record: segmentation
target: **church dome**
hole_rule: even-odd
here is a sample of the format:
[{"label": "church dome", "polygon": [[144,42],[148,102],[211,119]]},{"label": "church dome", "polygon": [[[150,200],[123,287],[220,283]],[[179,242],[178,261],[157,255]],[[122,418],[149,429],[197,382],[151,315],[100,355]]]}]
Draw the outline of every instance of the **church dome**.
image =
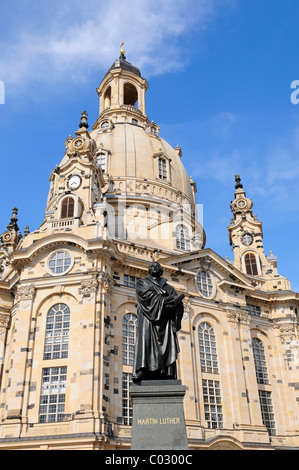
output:
[{"label": "church dome", "polygon": [[[198,224],[196,217],[196,185],[188,175],[182,161],[182,152],[178,146],[174,148],[160,136],[160,128],[157,123],[149,120],[145,110],[145,94],[148,88],[148,82],[142,77],[139,69],[126,60],[123,51],[119,59],[115,61],[105,76],[97,90],[99,98],[100,110],[99,117],[95,123],[90,134],[97,146],[97,155],[98,165],[101,166],[105,184],[103,195],[110,204],[116,204],[115,200],[124,196],[129,204],[150,204],[155,206],[157,211],[163,206],[168,217],[173,219],[175,210],[179,213],[185,212],[188,216],[189,231],[196,232]],[[173,233],[178,225],[172,220],[170,232]],[[197,247],[203,247],[201,242]],[[204,235],[200,238],[203,242]]]},{"label": "church dome", "polygon": [[164,188],[167,192],[169,199],[176,200],[176,195],[187,199],[192,205],[194,202],[194,195],[189,178],[181,159],[181,153],[179,148],[174,148],[156,133],[156,126],[150,124],[146,127],[133,123],[129,120],[121,122],[107,122],[104,117],[104,129],[97,129],[90,133],[97,143],[99,154],[103,153],[106,157],[106,164],[104,170],[104,177],[110,180],[120,179],[129,180],[137,180],[144,183],[151,183],[152,187],[150,193],[159,195],[159,188]]}]

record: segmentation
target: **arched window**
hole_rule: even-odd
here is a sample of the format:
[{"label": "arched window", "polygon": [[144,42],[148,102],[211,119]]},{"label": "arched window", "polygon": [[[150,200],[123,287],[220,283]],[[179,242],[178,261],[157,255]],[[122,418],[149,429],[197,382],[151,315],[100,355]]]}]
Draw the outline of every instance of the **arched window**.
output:
[{"label": "arched window", "polygon": [[191,247],[190,242],[190,238],[188,228],[183,225],[178,225],[176,228],[176,248],[179,249],[183,250],[190,251]]},{"label": "arched window", "polygon": [[269,384],[269,381],[267,368],[265,354],[263,345],[261,341],[257,338],[253,338],[252,343],[252,344],[254,359],[256,373],[257,383],[260,384]]},{"label": "arched window", "polygon": [[[124,366],[133,366],[134,362],[135,345],[137,329],[137,316],[133,314],[129,313],[123,317],[122,328],[122,362]],[[122,375],[122,425],[132,425],[133,410],[132,405],[130,399],[129,389],[132,381],[132,373],[129,372],[127,368],[124,368]]]},{"label": "arched window", "polygon": [[208,428],[213,429],[223,429],[223,414],[221,396],[220,382],[219,377],[217,377],[219,371],[218,366],[215,335],[212,326],[205,322],[202,322],[198,328],[198,335],[200,356],[200,360],[202,376],[202,388],[204,412],[204,417],[207,423]]},{"label": "arched window", "polygon": [[61,207],[61,217],[62,219],[75,217],[74,216],[74,199],[71,197],[67,197],[63,199]]},{"label": "arched window", "polygon": [[131,83],[126,83],[124,86],[124,105],[136,106],[136,104],[138,100],[138,94],[137,90],[134,85],[130,84]]},{"label": "arched window", "polygon": [[256,258],[255,254],[251,253],[247,253],[244,258],[245,260],[245,265],[246,273],[250,275],[258,275],[257,261]]},{"label": "arched window", "polygon": [[267,429],[269,435],[276,435],[276,429],[274,411],[272,400],[271,386],[269,384],[269,380],[264,349],[262,342],[257,338],[252,338],[252,344],[254,359],[256,373],[257,383],[263,385],[258,389],[262,419],[263,423]]},{"label": "arched window", "polygon": [[44,360],[53,359],[68,358],[69,331],[70,323],[70,311],[69,307],[65,304],[61,303],[55,305],[49,310],[47,318],[46,329],[46,333],[44,353]]},{"label": "arched window", "polygon": [[199,325],[198,330],[198,334],[200,355],[201,371],[209,373],[218,373],[218,365],[216,347],[216,341],[214,331],[212,327],[208,323],[204,322]]},{"label": "arched window", "polygon": [[136,315],[130,314],[126,314],[123,319],[122,330],[122,359],[123,365],[133,366],[134,362],[134,356],[136,336],[137,326],[137,319]]},{"label": "arched window", "polygon": [[111,87],[109,86],[105,93],[104,98],[104,109],[106,109],[111,107]]}]

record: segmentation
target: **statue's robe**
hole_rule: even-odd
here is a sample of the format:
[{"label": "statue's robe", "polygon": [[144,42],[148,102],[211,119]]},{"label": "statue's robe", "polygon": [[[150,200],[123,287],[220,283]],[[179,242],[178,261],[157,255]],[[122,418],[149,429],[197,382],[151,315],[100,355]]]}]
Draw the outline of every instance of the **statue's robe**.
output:
[{"label": "statue's robe", "polygon": [[144,378],[177,378],[176,367],[176,362],[179,351],[179,347],[176,332],[181,329],[181,322],[184,310],[183,304],[181,300],[173,307],[171,305],[177,296],[175,289],[167,283],[166,278],[155,279],[149,276],[138,280],[136,284],[136,292],[138,304],[138,324],[133,379],[141,369],[145,374]]}]

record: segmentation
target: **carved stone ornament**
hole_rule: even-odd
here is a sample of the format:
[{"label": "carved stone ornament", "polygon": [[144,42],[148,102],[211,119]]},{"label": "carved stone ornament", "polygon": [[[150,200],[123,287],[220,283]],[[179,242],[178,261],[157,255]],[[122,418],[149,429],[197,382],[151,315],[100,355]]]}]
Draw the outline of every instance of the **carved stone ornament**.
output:
[{"label": "carved stone ornament", "polygon": [[188,301],[183,301],[184,309],[183,319],[188,319],[186,318],[190,317],[191,311],[191,305],[190,301],[186,300]]},{"label": "carved stone ornament", "polygon": [[98,281],[96,280],[85,280],[87,281],[82,281],[79,290],[79,294],[85,296],[83,297],[89,296],[92,294],[96,293],[98,285]]},{"label": "carved stone ornament", "polygon": [[279,329],[279,333],[282,344],[289,344],[296,340],[297,334],[296,329],[296,325],[294,321],[285,322],[281,322],[277,321],[276,322],[273,327]]},{"label": "carved stone ornament", "polygon": [[17,289],[17,291],[15,297],[16,302],[25,301],[32,301],[36,290],[34,287],[30,286],[22,286]]},{"label": "carved stone ornament", "polygon": [[0,313],[0,334],[1,334],[9,327],[10,323],[10,315],[6,313]]},{"label": "carved stone ornament", "polygon": [[250,315],[245,311],[240,311],[239,314],[239,319],[240,325],[242,325],[249,328],[250,326]]},{"label": "carved stone ornament", "polygon": [[101,271],[98,278],[103,287],[106,292],[110,292],[115,282],[106,272],[102,271]]},{"label": "carved stone ornament", "polygon": [[250,327],[250,316],[246,311],[242,310],[237,310],[229,309],[227,315],[227,319],[229,323],[233,324],[234,327],[237,327],[238,324],[242,325],[248,328]]}]

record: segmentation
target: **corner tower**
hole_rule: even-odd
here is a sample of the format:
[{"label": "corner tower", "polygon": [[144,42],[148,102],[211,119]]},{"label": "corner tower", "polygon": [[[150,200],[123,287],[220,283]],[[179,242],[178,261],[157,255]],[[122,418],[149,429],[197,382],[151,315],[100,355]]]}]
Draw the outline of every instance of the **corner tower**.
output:
[{"label": "corner tower", "polygon": [[229,239],[234,255],[233,265],[238,269],[247,275],[253,278],[256,282],[261,281],[265,281],[267,290],[290,290],[289,281],[277,273],[277,258],[271,251],[269,256],[265,255],[263,243],[263,234],[262,223],[252,211],[253,205],[253,201],[247,197],[241,181],[240,175],[235,175],[235,198],[231,203],[231,210],[233,215],[230,226],[228,227],[229,235]]}]

